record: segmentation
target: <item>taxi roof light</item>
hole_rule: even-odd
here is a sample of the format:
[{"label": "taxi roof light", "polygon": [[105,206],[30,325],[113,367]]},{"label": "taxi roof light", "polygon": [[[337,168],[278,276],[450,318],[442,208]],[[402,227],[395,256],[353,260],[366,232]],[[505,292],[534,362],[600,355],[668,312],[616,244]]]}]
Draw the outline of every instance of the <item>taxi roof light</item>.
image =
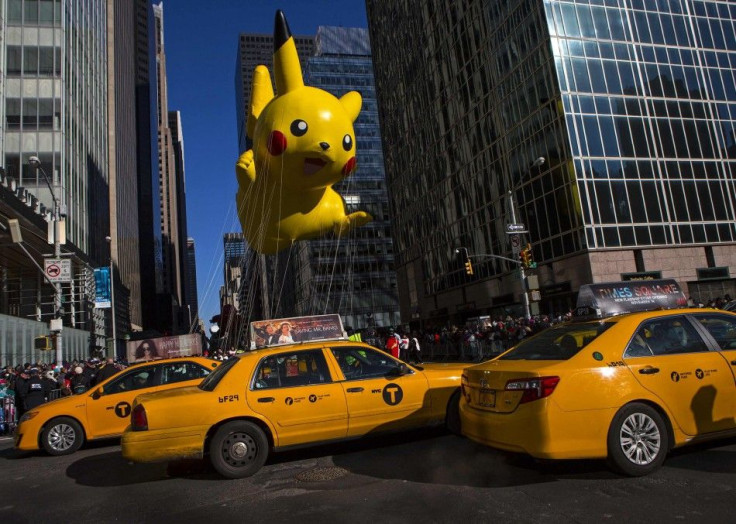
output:
[{"label": "taxi roof light", "polygon": [[509,391],[523,391],[522,397],[519,403],[521,404],[544,398],[552,394],[559,382],[560,378],[556,376],[544,377],[526,379],[512,379],[507,382],[505,389]]},{"label": "taxi roof light", "polygon": [[137,404],[133,410],[131,416],[131,426],[132,430],[137,431],[144,431],[148,430],[148,425],[146,412],[144,406],[141,404]]}]

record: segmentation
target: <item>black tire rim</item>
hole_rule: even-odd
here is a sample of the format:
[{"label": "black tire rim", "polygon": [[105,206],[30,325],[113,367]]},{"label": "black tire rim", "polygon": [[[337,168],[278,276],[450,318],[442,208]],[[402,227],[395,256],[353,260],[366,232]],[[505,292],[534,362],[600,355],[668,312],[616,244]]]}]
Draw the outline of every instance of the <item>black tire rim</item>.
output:
[{"label": "black tire rim", "polygon": [[250,434],[242,432],[235,432],[227,435],[223,441],[220,449],[223,460],[229,466],[233,468],[241,468],[251,465],[256,459],[258,455],[258,445]]},{"label": "black tire rim", "polygon": [[625,419],[621,426],[619,440],[622,451],[629,461],[637,465],[643,466],[647,466],[654,462],[659,454],[661,446],[661,436],[659,428],[653,419],[648,415],[644,413],[633,413]]}]

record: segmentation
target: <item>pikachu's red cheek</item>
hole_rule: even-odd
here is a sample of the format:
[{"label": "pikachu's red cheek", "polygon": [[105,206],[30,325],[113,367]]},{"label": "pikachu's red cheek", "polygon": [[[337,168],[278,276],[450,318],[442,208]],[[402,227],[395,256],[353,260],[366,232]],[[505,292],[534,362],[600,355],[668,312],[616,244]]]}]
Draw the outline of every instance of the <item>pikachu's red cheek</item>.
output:
[{"label": "pikachu's red cheek", "polygon": [[282,132],[276,130],[271,132],[268,138],[267,144],[267,148],[269,152],[272,156],[278,156],[282,154],[285,150],[287,146],[286,138]]},{"label": "pikachu's red cheek", "polygon": [[346,176],[352,172],[356,167],[356,159],[355,157],[351,157],[346,163],[343,167],[342,170],[343,175]]}]

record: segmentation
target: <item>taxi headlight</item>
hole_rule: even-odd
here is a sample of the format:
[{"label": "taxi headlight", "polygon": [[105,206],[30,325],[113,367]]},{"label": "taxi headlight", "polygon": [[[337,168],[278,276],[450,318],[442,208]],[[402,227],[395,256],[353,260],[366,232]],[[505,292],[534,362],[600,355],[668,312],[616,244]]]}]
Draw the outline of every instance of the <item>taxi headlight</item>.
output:
[{"label": "taxi headlight", "polygon": [[30,420],[37,416],[39,412],[37,411],[29,411],[31,412],[27,412],[23,415],[21,417],[19,421],[19,424]]}]

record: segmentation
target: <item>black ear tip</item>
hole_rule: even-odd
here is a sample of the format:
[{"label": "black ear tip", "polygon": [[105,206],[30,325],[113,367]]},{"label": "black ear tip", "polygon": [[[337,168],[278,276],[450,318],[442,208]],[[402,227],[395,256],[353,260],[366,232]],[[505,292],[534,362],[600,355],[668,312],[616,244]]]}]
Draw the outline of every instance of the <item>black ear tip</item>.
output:
[{"label": "black ear tip", "polygon": [[283,11],[279,10],[276,11],[274,26],[274,52],[278,51],[283,44],[292,36],[289,26]]}]

